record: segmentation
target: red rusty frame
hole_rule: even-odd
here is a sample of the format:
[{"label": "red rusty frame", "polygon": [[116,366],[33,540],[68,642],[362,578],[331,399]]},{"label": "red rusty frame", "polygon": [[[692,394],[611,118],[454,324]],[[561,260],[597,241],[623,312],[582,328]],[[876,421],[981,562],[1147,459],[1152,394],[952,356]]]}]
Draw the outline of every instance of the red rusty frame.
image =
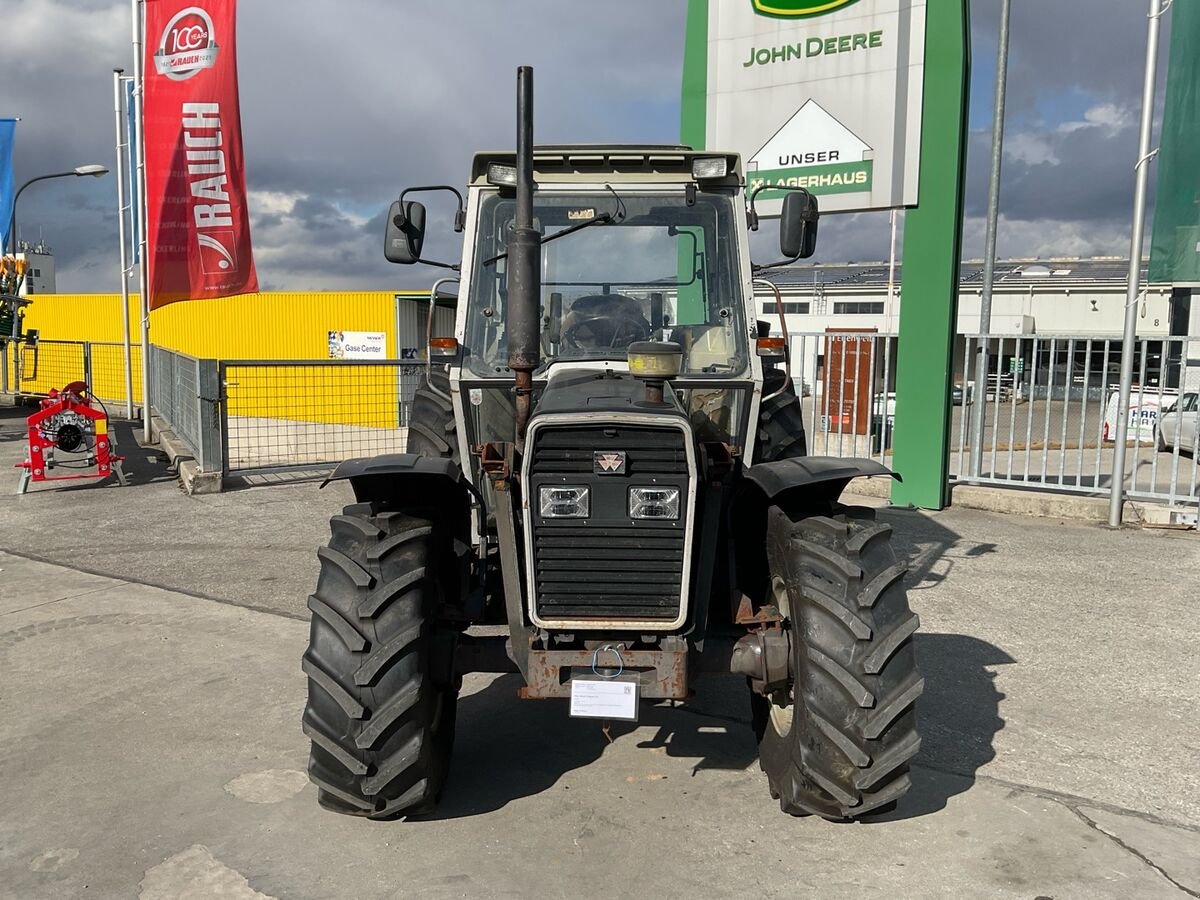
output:
[{"label": "red rusty frame", "polygon": [[[619,644],[622,667],[626,675],[636,673],[639,677],[641,697],[649,699],[668,699],[685,700],[689,695],[687,657],[687,648],[656,650],[630,650]],[[565,681],[560,673],[565,669],[581,668],[592,670],[595,651],[587,649],[573,650],[529,650],[527,685],[518,691],[522,699],[568,698],[571,692],[569,676]],[[601,664],[612,664],[606,655]]]}]

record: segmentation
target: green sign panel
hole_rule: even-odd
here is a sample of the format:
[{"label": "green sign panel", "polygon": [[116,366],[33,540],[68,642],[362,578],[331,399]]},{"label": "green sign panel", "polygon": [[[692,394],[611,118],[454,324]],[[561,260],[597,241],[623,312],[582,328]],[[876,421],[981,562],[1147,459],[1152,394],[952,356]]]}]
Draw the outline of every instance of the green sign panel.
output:
[{"label": "green sign panel", "polygon": [[[870,191],[873,165],[871,160],[820,166],[810,166],[784,169],[766,170],[747,173],[747,188],[751,193],[763,185],[785,187],[802,187],[817,195],[825,195],[866,191]],[[780,199],[786,192],[782,190],[774,191],[767,187],[757,198]]]},{"label": "green sign panel", "polygon": [[781,18],[802,18],[823,15],[857,2],[857,0],[751,0],[754,11],[760,15]]},{"label": "green sign panel", "polygon": [[[686,35],[683,110],[685,139],[691,146],[733,151],[741,154],[748,184],[803,187],[821,195],[821,213],[852,212],[914,205],[918,202],[927,0],[704,0],[691,0]],[[760,194],[759,215],[778,216],[784,191]]]},{"label": "green sign panel", "polygon": [[1200,285],[1200,92],[1196,89],[1200,81],[1200,3],[1190,2],[1173,5],[1165,104],[1158,161],[1159,170],[1150,257],[1149,278],[1150,282]]}]

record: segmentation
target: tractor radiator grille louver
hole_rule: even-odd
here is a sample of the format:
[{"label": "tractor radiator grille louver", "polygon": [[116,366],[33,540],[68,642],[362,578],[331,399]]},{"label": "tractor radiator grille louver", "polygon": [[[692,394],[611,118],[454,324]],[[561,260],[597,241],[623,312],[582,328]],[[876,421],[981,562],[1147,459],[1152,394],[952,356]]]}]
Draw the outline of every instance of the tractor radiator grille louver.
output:
[{"label": "tractor radiator grille louver", "polygon": [[[536,524],[534,530],[534,575],[538,616],[544,619],[672,620],[679,615],[685,559],[685,523],[690,510],[682,509],[679,521],[663,523],[629,520],[625,498],[628,486],[656,476],[663,484],[682,485],[685,495],[689,469],[683,433],[675,429],[624,426],[545,428],[536,434],[531,461],[530,477],[568,475],[572,483],[590,485],[594,496],[590,520]],[[594,475],[595,451],[622,451],[626,457],[626,476]]]},{"label": "tractor radiator grille louver", "polygon": [[593,474],[593,451],[617,450],[625,452],[627,459],[626,469],[629,476],[661,475],[688,475],[687,458],[681,433],[677,430],[625,427],[591,427],[578,429],[545,428],[538,435],[532,462],[531,474]]}]

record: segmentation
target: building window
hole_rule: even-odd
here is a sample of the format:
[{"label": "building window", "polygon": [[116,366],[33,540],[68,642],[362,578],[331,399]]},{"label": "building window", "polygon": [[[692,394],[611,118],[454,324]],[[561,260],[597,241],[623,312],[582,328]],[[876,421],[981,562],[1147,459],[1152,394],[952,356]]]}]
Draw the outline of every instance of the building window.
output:
[{"label": "building window", "polygon": [[855,301],[853,302],[834,302],[834,315],[883,315],[885,302],[879,301]]},{"label": "building window", "polygon": [[40,278],[41,276],[41,270],[37,268],[32,269],[32,276]]},{"label": "building window", "polygon": [[[810,306],[809,302],[783,302],[783,313],[788,314],[797,315],[808,314],[810,310]],[[763,308],[764,314],[776,314],[778,311],[776,302],[765,302]]]}]

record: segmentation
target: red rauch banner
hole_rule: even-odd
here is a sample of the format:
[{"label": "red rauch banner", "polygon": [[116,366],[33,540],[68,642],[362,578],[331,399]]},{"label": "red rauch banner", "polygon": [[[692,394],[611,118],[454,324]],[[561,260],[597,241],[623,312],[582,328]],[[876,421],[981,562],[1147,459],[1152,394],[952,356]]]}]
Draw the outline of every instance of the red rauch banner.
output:
[{"label": "red rauch banner", "polygon": [[145,67],[144,110],[149,298],[151,309],[182,300],[222,297],[257,291],[245,189],[238,92],[235,30],[236,0],[145,0]]}]

